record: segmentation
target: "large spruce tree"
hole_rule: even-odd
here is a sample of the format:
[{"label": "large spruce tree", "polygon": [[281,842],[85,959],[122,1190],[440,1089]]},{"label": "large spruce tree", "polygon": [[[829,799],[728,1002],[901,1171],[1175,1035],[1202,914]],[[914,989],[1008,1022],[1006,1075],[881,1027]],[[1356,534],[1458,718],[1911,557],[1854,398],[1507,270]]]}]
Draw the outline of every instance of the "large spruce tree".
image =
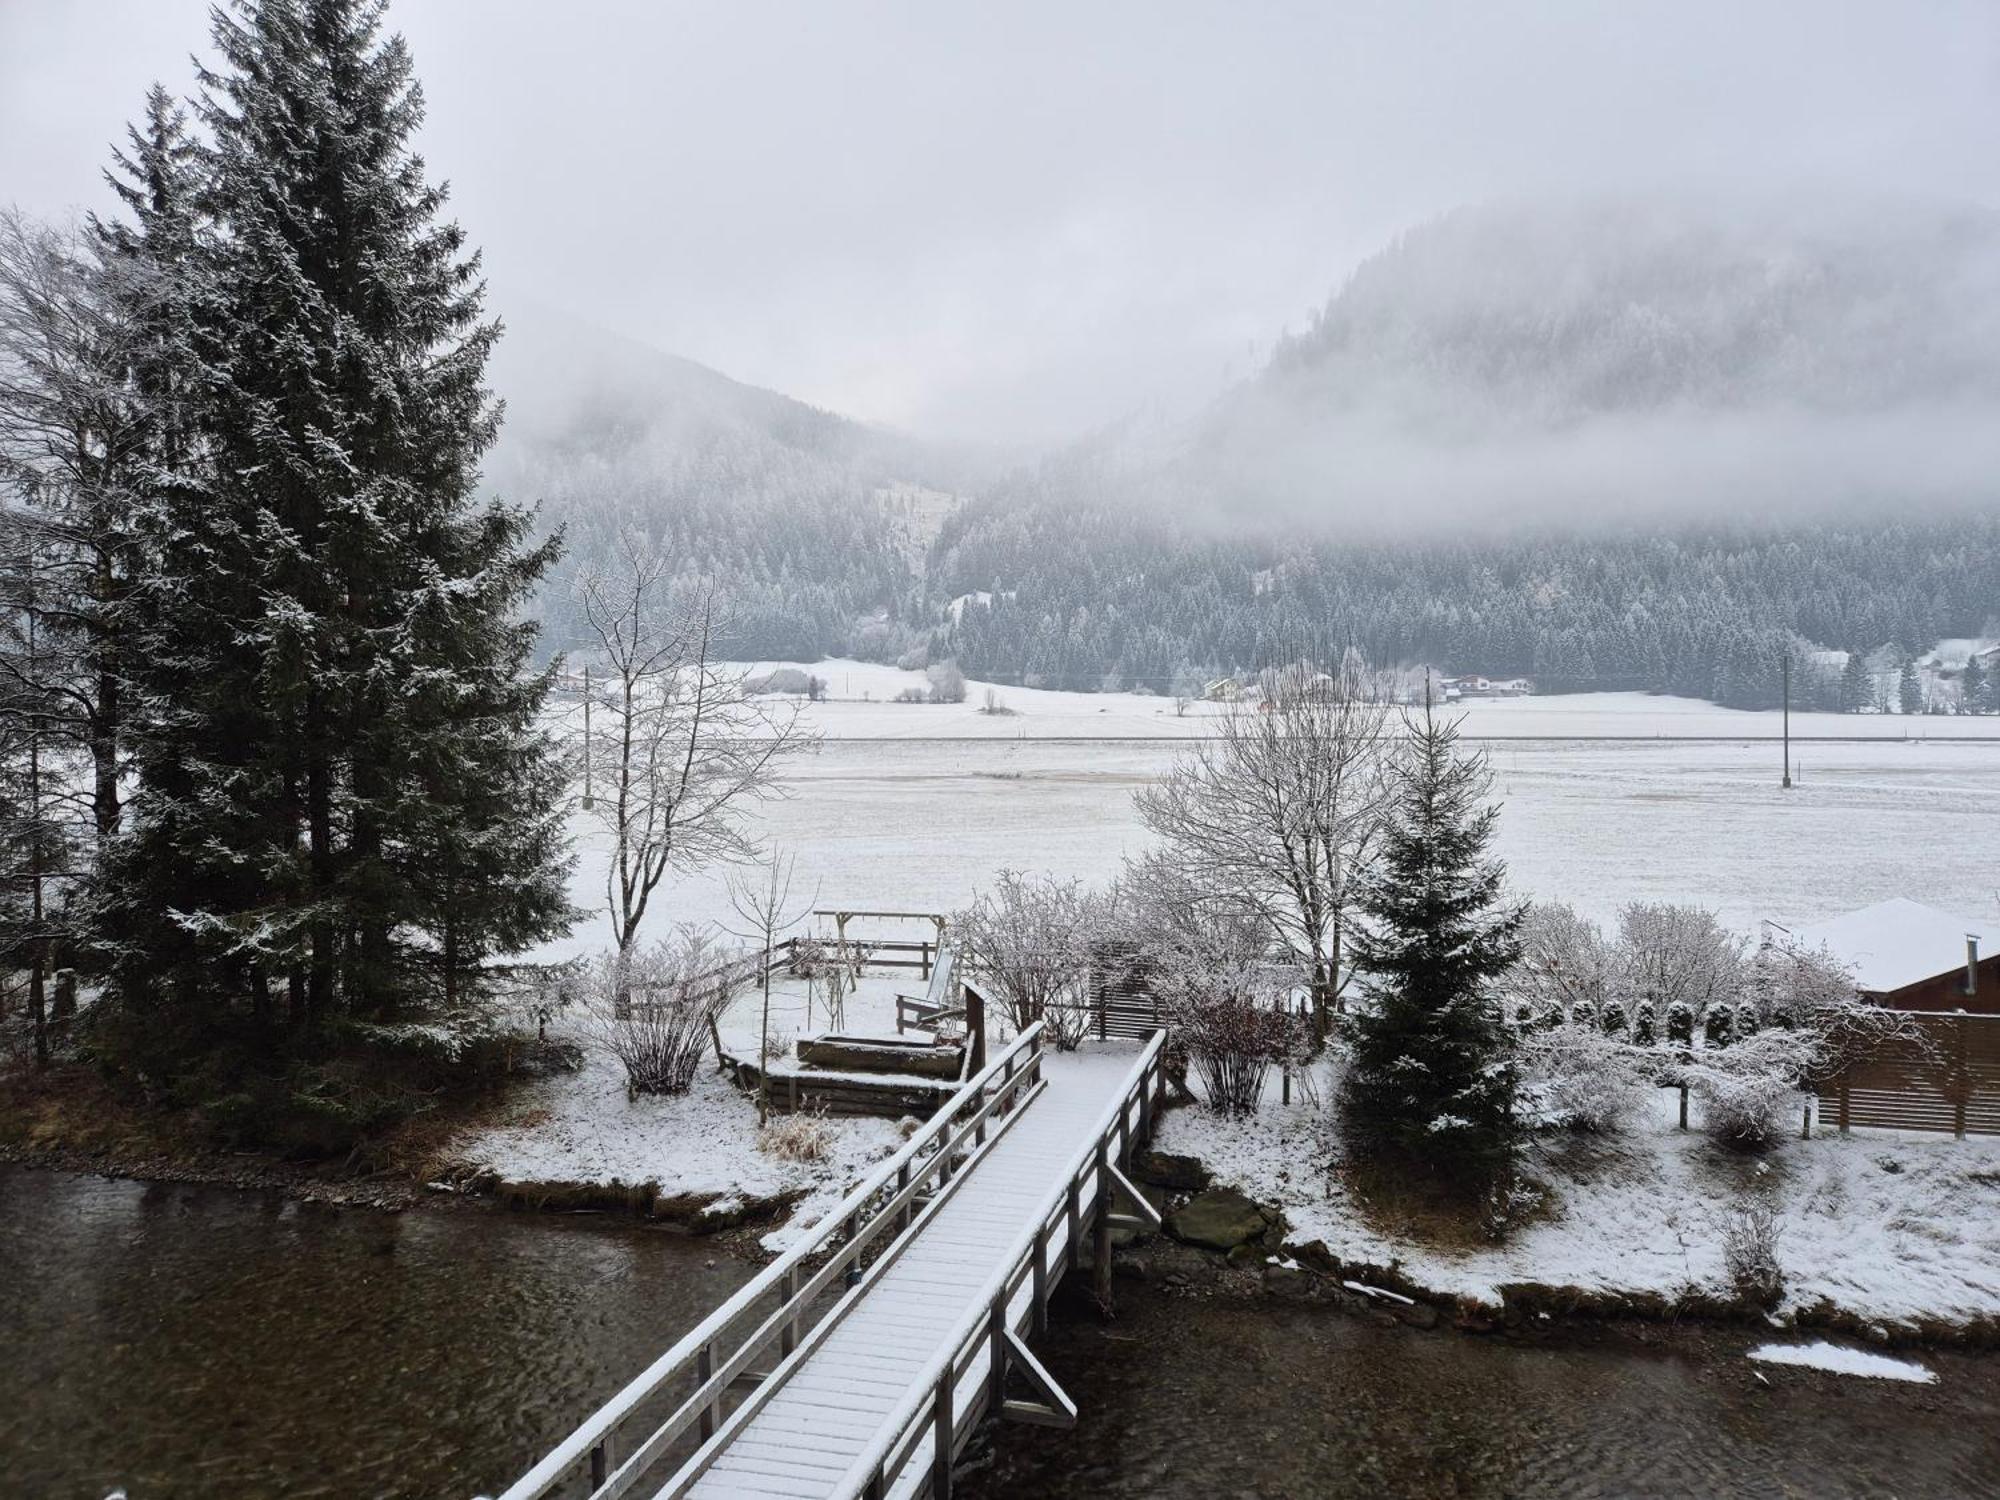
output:
[{"label": "large spruce tree", "polygon": [[133,606],[143,643],[132,708],[138,779],[106,922],[119,946],[119,993],[132,1004],[173,1004],[197,1023],[286,1011],[295,1034],[312,1037],[337,1015],[389,1018],[433,998],[457,998],[482,955],[531,943],[566,923],[555,755],[536,724],[548,682],[526,671],[533,636],[519,609],[552,558],[554,543],[529,544],[530,513],[476,498],[477,464],[498,430],[483,371],[499,327],[482,319],[478,263],[410,145],[424,111],[404,42],[382,32],[383,5],[365,0],[244,0],[214,18],[219,67],[203,76],[201,300],[175,360],[200,438],[200,483],[165,485],[151,508],[149,570]]},{"label": "large spruce tree", "polygon": [[1357,1141],[1452,1181],[1488,1181],[1512,1156],[1515,1069],[1493,984],[1519,957],[1524,906],[1503,899],[1504,866],[1488,854],[1499,809],[1486,801],[1492,783],[1483,757],[1460,754],[1456,722],[1438,718],[1427,705],[1420,718],[1412,714],[1391,763],[1391,804],[1377,865],[1361,885],[1362,926],[1354,945],[1356,962],[1365,977],[1363,1001],[1350,1019],[1351,1057],[1343,1094]]}]

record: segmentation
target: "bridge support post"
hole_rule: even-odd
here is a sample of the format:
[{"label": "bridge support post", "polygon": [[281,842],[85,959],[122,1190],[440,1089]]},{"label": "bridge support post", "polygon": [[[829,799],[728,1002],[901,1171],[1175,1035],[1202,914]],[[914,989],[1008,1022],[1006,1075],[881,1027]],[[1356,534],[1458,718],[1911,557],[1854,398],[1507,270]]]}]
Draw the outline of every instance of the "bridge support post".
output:
[{"label": "bridge support post", "polygon": [[1098,1199],[1093,1218],[1093,1293],[1101,1308],[1108,1315],[1112,1302],[1112,1248],[1111,1241],[1112,1179],[1109,1168],[1109,1143],[1101,1140],[1097,1150]]},{"label": "bridge support post", "polygon": [[1049,1291],[1047,1281],[1047,1229],[1045,1223],[1037,1232],[1033,1246],[1032,1281],[1032,1315],[1031,1326],[1037,1338],[1047,1333],[1047,1306]]},{"label": "bridge support post", "polygon": [[1004,1404],[1008,1367],[1008,1345],[1007,1297],[1004,1290],[995,1296],[990,1305],[988,1322],[989,1364],[989,1408],[998,1413]]}]

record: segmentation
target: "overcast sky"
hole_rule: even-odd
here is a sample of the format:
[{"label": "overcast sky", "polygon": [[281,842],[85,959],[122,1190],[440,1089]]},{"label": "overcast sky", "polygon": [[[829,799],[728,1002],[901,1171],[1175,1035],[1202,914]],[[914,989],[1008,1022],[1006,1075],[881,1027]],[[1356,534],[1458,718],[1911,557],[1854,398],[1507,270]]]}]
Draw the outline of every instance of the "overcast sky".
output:
[{"label": "overcast sky", "polygon": [[[1854,184],[2000,204],[2000,3],[1799,3],[1233,4],[647,4],[494,0],[400,0],[391,19],[410,39],[431,110],[422,149],[488,261],[497,307],[530,296],[750,381],[928,435],[1045,443],[1153,401],[1182,409],[1247,370],[1392,233],[1470,199],[1612,186]],[[98,168],[151,79],[189,88],[188,54],[207,42],[202,0],[0,0],[0,198],[40,212],[103,204]]]}]

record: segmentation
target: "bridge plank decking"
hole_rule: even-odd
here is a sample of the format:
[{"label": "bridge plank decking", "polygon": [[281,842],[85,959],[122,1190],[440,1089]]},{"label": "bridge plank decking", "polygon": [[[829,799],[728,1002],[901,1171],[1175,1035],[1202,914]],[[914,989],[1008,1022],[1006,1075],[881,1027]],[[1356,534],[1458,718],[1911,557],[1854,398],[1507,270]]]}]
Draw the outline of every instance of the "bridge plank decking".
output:
[{"label": "bridge plank decking", "polygon": [[[1044,1057],[1045,1088],[969,1171],[966,1178],[867,1294],[727,1444],[685,1494],[704,1500],[733,1496],[825,1497],[896,1414],[896,1408],[926,1368],[956,1337],[967,1314],[978,1310],[980,1289],[1007,1267],[1020,1232],[1042,1212],[1052,1186],[1066,1182],[1095,1149],[1095,1125],[1125,1087],[1138,1054],[1135,1049]],[[906,1467],[929,1478],[928,1448]],[[1065,1246],[1050,1244],[1050,1271],[1059,1270]],[[1025,1319],[1029,1288],[1013,1297]],[[670,1483],[661,1495],[683,1493]]]},{"label": "bridge plank decking", "polygon": [[[1039,1023],[1014,1041],[799,1241],[641,1373],[504,1493],[502,1500],[546,1500],[587,1468],[590,1500],[631,1495],[861,1500],[949,1496],[952,1459],[987,1411],[1058,1426],[1075,1421],[1076,1409],[1034,1359],[1023,1339],[1044,1325],[1047,1296],[1069,1267],[1090,1256],[1106,1275],[1111,1224],[1158,1218],[1120,1173],[1131,1147],[1146,1137],[1164,1094],[1162,1040],[1089,1044],[1073,1055],[1045,1051]],[[646,1413],[678,1400],[664,1421]],[[1130,1214],[1113,1219],[1119,1196]]]}]

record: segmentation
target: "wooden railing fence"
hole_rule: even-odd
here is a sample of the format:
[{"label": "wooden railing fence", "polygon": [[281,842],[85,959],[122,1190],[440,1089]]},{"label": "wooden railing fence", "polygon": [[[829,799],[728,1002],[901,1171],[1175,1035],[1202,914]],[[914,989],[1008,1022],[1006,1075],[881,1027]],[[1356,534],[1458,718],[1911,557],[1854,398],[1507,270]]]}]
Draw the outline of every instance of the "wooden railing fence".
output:
[{"label": "wooden railing fence", "polygon": [[[690,1434],[711,1439],[725,1419],[725,1397],[748,1386],[751,1401],[768,1372],[755,1367],[775,1351],[780,1361],[795,1354],[826,1318],[843,1315],[852,1297],[843,1297],[829,1310],[815,1305],[839,1282],[858,1283],[864,1257],[892,1228],[900,1235],[1041,1088],[1042,1030],[1038,1026],[1023,1033],[805,1235],[598,1410],[499,1498],[503,1500],[537,1500],[550,1494],[572,1474],[588,1467],[590,1500],[612,1500],[629,1492]],[[624,1429],[646,1405],[685,1387],[686,1393],[668,1416],[623,1450]]]}]

